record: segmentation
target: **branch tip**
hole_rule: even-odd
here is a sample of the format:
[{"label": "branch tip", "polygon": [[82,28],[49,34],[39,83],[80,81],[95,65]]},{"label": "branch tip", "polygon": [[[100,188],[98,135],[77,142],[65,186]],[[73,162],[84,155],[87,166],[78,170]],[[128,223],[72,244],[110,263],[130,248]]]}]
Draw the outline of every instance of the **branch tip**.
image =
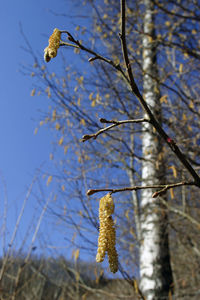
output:
[{"label": "branch tip", "polygon": [[107,123],[107,120],[105,118],[101,118],[98,120],[102,123]]},{"label": "branch tip", "polygon": [[88,62],[92,62],[97,59],[99,58],[97,57],[92,57],[88,59]]},{"label": "branch tip", "polygon": [[84,142],[90,139],[91,137],[91,135],[84,135],[81,140],[83,142]]},{"label": "branch tip", "polygon": [[87,192],[88,197],[89,196],[94,194],[95,192],[91,189],[90,188]]}]

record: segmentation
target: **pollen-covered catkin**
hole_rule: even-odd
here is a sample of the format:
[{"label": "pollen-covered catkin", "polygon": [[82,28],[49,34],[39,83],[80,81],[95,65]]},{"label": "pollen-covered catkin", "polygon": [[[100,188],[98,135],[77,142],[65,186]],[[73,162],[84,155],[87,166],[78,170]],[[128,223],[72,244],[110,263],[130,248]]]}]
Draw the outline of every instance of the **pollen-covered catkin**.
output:
[{"label": "pollen-covered catkin", "polygon": [[106,195],[100,199],[99,210],[99,217],[101,212],[104,215],[102,216],[108,217],[112,215],[114,211],[114,203],[112,198],[110,194],[108,194]]},{"label": "pollen-covered catkin", "polygon": [[116,234],[113,220],[111,215],[114,211],[114,203],[112,198],[110,193],[100,199],[99,210],[99,217],[100,225],[98,243],[98,248],[96,257],[96,261],[101,263],[104,259],[107,250],[109,262],[111,272],[115,273],[118,269],[118,257],[117,252],[115,247],[116,239]]},{"label": "pollen-covered catkin", "polygon": [[60,45],[61,33],[59,29],[55,28],[52,35],[50,36],[49,41],[49,45],[44,50],[44,60],[47,62],[49,62],[51,59],[52,58],[56,57],[57,53],[57,51]]},{"label": "pollen-covered catkin", "polygon": [[113,220],[111,216],[108,219],[108,226],[107,224],[108,236],[107,245],[108,245],[107,249],[109,262],[110,269],[113,273],[117,272],[118,268],[118,255],[115,247],[116,241],[116,233]]},{"label": "pollen-covered catkin", "polygon": [[102,262],[104,259],[107,248],[107,243],[106,230],[107,232],[106,227],[106,222],[103,221],[103,220],[101,221],[100,222],[99,236],[98,241],[98,248],[96,257],[96,261],[98,262]]}]

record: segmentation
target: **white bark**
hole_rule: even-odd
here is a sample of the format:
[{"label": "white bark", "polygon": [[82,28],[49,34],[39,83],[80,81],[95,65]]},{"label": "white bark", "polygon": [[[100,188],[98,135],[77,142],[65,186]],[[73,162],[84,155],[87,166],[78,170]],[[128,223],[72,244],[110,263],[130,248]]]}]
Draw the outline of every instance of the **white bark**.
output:
[{"label": "white bark", "polygon": [[[146,189],[141,192],[141,220],[140,218],[141,230],[140,259],[140,287],[147,300],[156,300],[167,299],[172,278],[169,258],[168,243],[168,238],[166,228],[167,217],[162,210],[162,207],[157,198],[153,199],[152,195],[155,190]],[[154,114],[160,119],[161,114],[161,110],[159,102],[159,86],[154,78],[157,77],[157,70],[154,39],[154,21],[152,0],[144,0],[145,7],[144,20],[143,53],[143,69],[144,73],[143,84],[143,94],[146,101]],[[160,179],[162,176],[163,163],[160,159],[161,143],[159,138],[154,131],[150,124],[145,123],[143,126],[142,149],[145,160],[142,166],[142,177],[143,185],[152,185],[161,183]]]}]

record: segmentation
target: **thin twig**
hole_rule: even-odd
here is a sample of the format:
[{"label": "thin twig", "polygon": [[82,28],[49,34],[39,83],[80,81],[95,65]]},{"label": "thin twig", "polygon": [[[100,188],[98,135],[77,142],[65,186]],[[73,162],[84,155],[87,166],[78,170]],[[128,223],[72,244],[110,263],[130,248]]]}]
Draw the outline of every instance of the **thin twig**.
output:
[{"label": "thin twig", "polygon": [[136,123],[149,122],[149,120],[145,118],[132,120],[126,120],[118,121],[110,120],[110,121],[103,118],[101,118],[100,121],[102,123],[111,123],[113,124],[101,129],[95,133],[93,134],[88,134],[83,136],[81,140],[83,142],[84,142],[92,138],[95,139],[101,134],[109,130],[114,127],[119,126],[123,124],[130,123]]},{"label": "thin twig", "polygon": [[156,185],[138,186],[128,187],[116,189],[110,188],[93,189],[89,189],[87,192],[88,197],[89,196],[99,192],[106,192],[115,193],[127,191],[139,190],[153,188],[158,189],[162,189],[158,192],[155,192],[159,194],[155,196],[155,193],[151,196],[155,198],[156,197],[160,194],[162,194],[164,190],[166,191],[171,188],[177,187],[185,185],[195,185],[195,182],[185,182],[185,181],[183,182],[174,183],[170,184]]},{"label": "thin twig", "polygon": [[111,124],[121,125],[127,123],[138,123],[145,122],[149,122],[149,120],[147,118],[137,119],[124,120],[120,121],[112,120],[107,120],[103,118],[100,118],[99,122],[100,121],[102,123],[113,123]]},{"label": "thin twig", "polygon": [[152,195],[152,198],[155,198],[162,195],[166,193],[169,189],[181,186],[191,185],[195,185],[195,183],[193,182],[188,182],[182,181],[184,182],[181,182],[173,184],[166,185],[165,187],[160,190],[156,192]]},{"label": "thin twig", "polygon": [[69,43],[62,41],[60,41],[60,46],[69,46],[74,47],[79,49],[79,46],[78,46],[74,44]]},{"label": "thin twig", "polygon": [[[86,47],[81,43],[77,40],[75,40],[73,36],[67,31],[62,30],[61,33],[66,33],[68,36],[69,41],[70,41],[76,45],[76,48],[78,48],[91,54],[94,56],[87,61],[91,62],[98,59],[103,61],[109,64],[122,74],[123,78],[128,82],[129,82],[129,80],[127,76],[123,70],[122,69],[120,65],[121,64],[115,64],[112,60],[108,59],[92,50]],[[64,44],[67,46],[68,43],[66,43],[62,41],[61,44],[62,45],[64,46]],[[71,46],[72,46],[72,44],[68,44]]]}]

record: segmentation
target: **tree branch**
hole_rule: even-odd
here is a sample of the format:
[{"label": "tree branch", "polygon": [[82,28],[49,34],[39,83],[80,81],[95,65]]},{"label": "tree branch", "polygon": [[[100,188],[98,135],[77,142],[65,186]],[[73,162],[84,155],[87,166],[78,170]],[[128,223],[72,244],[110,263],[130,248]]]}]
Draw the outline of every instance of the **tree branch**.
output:
[{"label": "tree branch", "polygon": [[83,142],[84,142],[92,138],[95,139],[101,134],[109,130],[114,127],[119,126],[123,124],[130,123],[134,123],[149,122],[149,120],[144,118],[141,119],[129,120],[116,121],[112,120],[109,121],[103,118],[101,118],[100,121],[102,123],[112,123],[112,125],[106,127],[101,129],[95,133],[93,134],[88,134],[83,136],[81,140]]},{"label": "tree branch", "polygon": [[195,183],[193,182],[188,182],[182,181],[184,182],[181,182],[173,184],[169,184],[165,186],[165,187],[160,190],[156,192],[152,195],[152,198],[155,198],[162,195],[166,193],[167,191],[168,190],[175,187],[190,185],[195,185]]},{"label": "tree branch", "polygon": [[174,141],[174,140],[170,138],[161,126],[157,120],[154,116],[147,104],[140,92],[136,84],[134,79],[132,70],[128,55],[127,45],[126,40],[126,36],[125,29],[126,19],[125,8],[126,2],[125,0],[121,0],[121,32],[120,36],[122,45],[122,49],[125,63],[129,79],[130,86],[133,94],[137,97],[141,105],[146,113],[149,117],[150,121],[149,121],[159,134],[165,141],[180,161],[185,167],[191,175],[194,178],[195,182],[194,184],[199,187],[200,187],[200,178],[199,176],[188,161],[185,156],[181,151]]},{"label": "tree branch", "polygon": [[167,191],[168,190],[175,187],[190,185],[196,185],[195,182],[186,182],[185,181],[181,182],[175,183],[163,185],[156,185],[138,186],[128,187],[116,189],[110,188],[94,189],[90,189],[87,191],[87,195],[89,196],[99,192],[107,192],[114,193],[137,190],[148,189],[150,188],[161,189],[160,191],[156,192],[151,196],[154,198],[155,198],[160,195],[161,195]]},{"label": "tree branch", "polygon": [[[121,31],[120,35],[122,47],[123,54],[128,76],[124,72],[119,64],[115,64],[112,60],[107,59],[94,51],[84,46],[77,40],[75,40],[73,36],[67,31],[61,31],[61,33],[65,33],[68,35],[68,39],[73,43],[80,49],[89,53],[94,56],[88,60],[91,61],[98,59],[104,61],[109,64],[122,74],[123,78],[128,82],[131,88],[133,94],[136,96],[144,110],[149,117],[149,121],[158,133],[164,140],[175,154],[179,160],[185,167],[194,179],[194,184],[200,188],[200,178],[199,176],[176,144],[174,140],[168,136],[157,120],[154,116],[143,97],[140,92],[136,83],[135,82],[131,66],[129,59],[126,40],[126,13],[125,15],[126,2],[125,0],[121,0]],[[85,135],[81,141],[85,141],[91,138],[96,138],[100,133],[99,134],[89,135]],[[103,132],[112,128],[116,126],[114,123],[110,128],[103,130]],[[62,40],[61,44],[62,46],[64,42]]]},{"label": "tree branch", "polygon": [[[121,64],[115,64],[112,60],[108,59],[92,50],[88,48],[83,45],[77,40],[75,40],[73,36],[67,31],[59,31],[62,33],[66,33],[68,36],[68,40],[72,42],[76,45],[76,48],[78,48],[91,54],[94,56],[87,61],[91,62],[98,59],[103,61],[109,64],[122,74],[123,78],[128,82],[129,82],[129,80],[127,76],[123,70],[122,69],[120,65]],[[61,41],[61,46],[65,46],[64,45],[68,46],[68,43]],[[69,46],[72,46],[72,44],[69,44]]]}]

